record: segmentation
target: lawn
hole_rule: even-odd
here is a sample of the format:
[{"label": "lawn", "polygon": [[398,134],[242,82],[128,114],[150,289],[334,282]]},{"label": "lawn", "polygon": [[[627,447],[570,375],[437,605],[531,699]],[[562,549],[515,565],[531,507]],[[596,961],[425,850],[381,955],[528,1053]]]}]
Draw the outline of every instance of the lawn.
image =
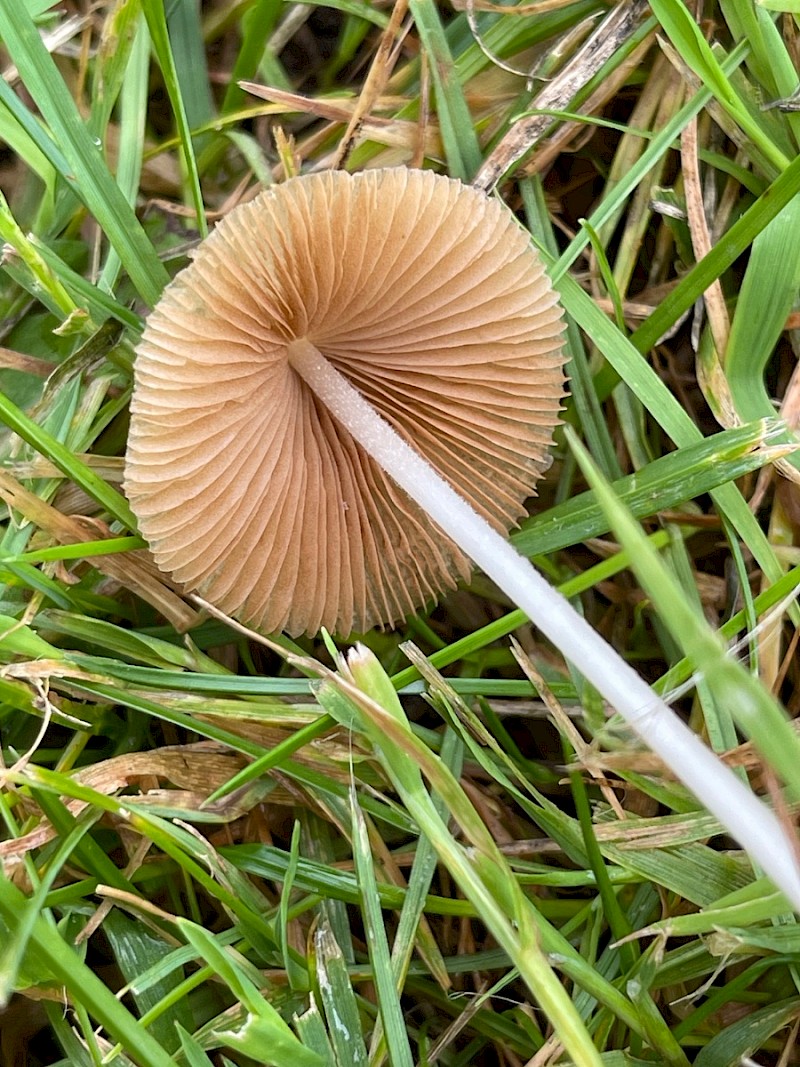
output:
[{"label": "lawn", "polygon": [[[795,0],[650,1],[340,0],[292,3],[275,0],[0,0],[0,1067],[427,1067],[599,1067],[789,1067],[800,1062],[798,637],[800,573],[800,307],[800,11]],[[269,512],[275,563],[247,525]]]}]

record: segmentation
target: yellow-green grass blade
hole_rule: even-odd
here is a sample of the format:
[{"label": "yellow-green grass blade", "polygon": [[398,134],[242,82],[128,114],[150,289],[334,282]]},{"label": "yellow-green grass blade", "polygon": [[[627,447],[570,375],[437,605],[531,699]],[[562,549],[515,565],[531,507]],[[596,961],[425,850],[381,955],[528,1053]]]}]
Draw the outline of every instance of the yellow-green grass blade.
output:
[{"label": "yellow-green grass blade", "polygon": [[[526,939],[529,922],[536,926],[542,950],[558,955],[560,968],[591,991],[635,1031],[641,1025],[628,1000],[602,979],[536,910],[521,902],[515,890],[515,883],[493,842],[487,837],[488,831],[450,772],[424,744],[413,737],[389,678],[379,684],[379,695],[372,677],[368,695],[355,686],[346,684],[343,693],[332,680],[325,682],[318,694],[327,711],[343,722],[354,722],[368,735],[410,813],[434,846],[496,937],[524,973],[527,981],[542,977],[539,960],[528,954]],[[475,845],[470,864],[436,812],[423,785],[421,767],[435,792],[443,798],[449,811]],[[581,1042],[582,1023],[575,1032],[567,1006],[559,1017],[571,1037]],[[524,930],[520,939],[509,924],[522,924]],[[546,994],[557,996],[549,985]]]}]

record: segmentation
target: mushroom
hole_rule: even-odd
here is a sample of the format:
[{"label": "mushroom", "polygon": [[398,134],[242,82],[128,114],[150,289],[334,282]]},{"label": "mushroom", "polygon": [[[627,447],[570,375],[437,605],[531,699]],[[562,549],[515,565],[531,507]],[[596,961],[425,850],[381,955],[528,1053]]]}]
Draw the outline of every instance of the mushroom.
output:
[{"label": "mushroom", "polygon": [[471,559],[507,593],[736,838],[800,911],[800,871],[781,823],[504,537],[541,472],[562,392],[560,311],[537,254],[506,208],[475,190],[428,172],[388,169],[355,174],[329,173],[294,179],[232,212],[200,248],[192,264],[172,282],[150,318],[137,354],[125,487],[158,566],[217,606],[267,630],[313,631],[322,625],[340,632],[398,619],[465,574]]},{"label": "mushroom", "polygon": [[361,446],[318,388],[327,367],[333,368],[494,528],[505,533],[525,512],[525,501],[549,460],[548,451],[563,392],[562,317],[552,288],[528,236],[504,206],[459,182],[424,171],[395,168],[358,173],[327,172],[289,180],[229,214],[167,289],[147,325],[138,352],[125,486],[157,565],[216,606],[265,632],[316,633],[322,627],[343,634],[397,622],[470,574],[467,557]]}]

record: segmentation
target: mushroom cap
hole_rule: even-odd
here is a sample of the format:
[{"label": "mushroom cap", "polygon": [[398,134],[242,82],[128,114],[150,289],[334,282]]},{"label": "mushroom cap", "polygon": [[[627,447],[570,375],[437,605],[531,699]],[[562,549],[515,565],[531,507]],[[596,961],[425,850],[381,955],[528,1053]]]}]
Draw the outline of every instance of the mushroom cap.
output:
[{"label": "mushroom cap", "polygon": [[525,513],[524,503],[549,461],[548,450],[564,390],[561,312],[544,267],[527,234],[501,203],[455,180],[404,167],[356,173],[328,172],[291,179],[232,211],[198,249],[191,264],[176,276],[149,317],[137,351],[125,480],[126,493],[159,568],[224,611],[265,632],[316,633],[322,626],[341,634],[399,621],[470,573],[469,560],[337,422],[288,362],[287,347],[295,340],[308,339],[373,406],[494,528],[506,531]]}]

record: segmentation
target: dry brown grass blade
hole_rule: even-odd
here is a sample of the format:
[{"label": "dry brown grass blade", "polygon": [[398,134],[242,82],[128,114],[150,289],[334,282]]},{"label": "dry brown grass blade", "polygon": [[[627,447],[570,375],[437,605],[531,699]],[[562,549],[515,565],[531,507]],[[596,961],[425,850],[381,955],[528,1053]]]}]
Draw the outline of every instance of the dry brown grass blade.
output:
[{"label": "dry brown grass blade", "polygon": [[[20,460],[8,464],[3,468],[17,478],[31,479],[46,478],[64,478],[63,472],[44,456],[36,456],[28,460]],[[106,481],[117,484],[121,483],[123,475],[124,463],[122,457],[112,456],[101,456],[85,453],[76,453],[75,457],[82,463],[90,468]]]},{"label": "dry brown grass blade", "polygon": [[[316,772],[324,773],[326,777],[341,783],[347,783],[351,780],[353,762],[358,762],[366,757],[350,734],[334,729],[328,734],[292,754],[292,760],[298,764]],[[234,720],[225,715],[225,727],[232,734],[260,745],[266,750],[271,750],[289,739],[294,731],[268,726],[254,719],[248,719],[244,708]],[[218,724],[220,716],[198,712],[194,714],[198,721]]]},{"label": "dry brown grass blade", "polygon": [[0,346],[0,368],[14,370],[41,378],[46,378],[57,368],[57,364]]},{"label": "dry brown grass blade", "polygon": [[[247,92],[276,106],[275,114],[281,114],[288,111],[311,115],[337,123],[349,123],[356,111],[357,101],[350,97],[316,98],[249,81],[239,81],[240,87]],[[371,116],[368,122],[377,126],[384,126],[390,123],[389,119]]]},{"label": "dry brown grass blade", "polygon": [[[580,122],[566,122],[560,124],[553,134],[538,145],[536,153],[523,168],[526,175],[547,172],[561,153],[575,148],[575,141],[584,136],[591,136],[595,132],[593,127]],[[604,79],[600,86],[590,96],[581,107],[581,113],[587,115],[601,114],[605,105],[615,98],[630,77],[633,72],[639,69],[652,44],[654,35],[650,35],[634,50],[626,61],[620,64],[608,78]],[[553,120],[547,116],[539,116],[546,125],[550,125]],[[551,106],[536,100],[535,105],[539,107]]]},{"label": "dry brown grass blade", "polygon": [[458,11],[465,11],[470,10],[491,12],[507,16],[524,16],[539,15],[569,6],[574,0],[541,0],[537,2],[512,6],[502,3],[495,3],[490,0],[451,0],[453,8]]},{"label": "dry brown grass blade", "polygon": [[[532,103],[538,109],[566,110],[578,90],[589,81],[633,33],[649,9],[645,0],[631,0],[615,7],[607,16],[563,70],[547,85]],[[552,122],[548,116],[535,115],[521,120],[512,127],[483,164],[473,182],[476,187],[489,191],[510,167],[521,159],[541,137]]]},{"label": "dry brown grass blade", "polygon": [[[170,783],[183,793],[169,794],[171,802],[187,801],[191,796],[197,800],[197,808],[217,788],[226,782],[246,764],[245,758],[214,742],[204,741],[189,745],[171,746],[149,752],[129,753],[84,768],[71,775],[76,782],[105,795],[111,795],[138,783],[143,779],[160,779]],[[56,836],[56,831],[48,821],[43,821],[35,829],[20,837],[0,842],[0,860],[8,871],[33,849],[41,846]],[[65,806],[75,817],[88,806],[88,801],[68,800]]]},{"label": "dry brown grass blade", "polygon": [[[93,16],[86,14],[81,14],[71,16],[51,31],[42,33],[42,40],[47,50],[53,53],[57,52],[83,32],[90,23]],[[10,85],[15,85],[19,80],[19,73],[15,65],[8,65],[0,75]]]},{"label": "dry brown grass blade", "polygon": [[624,820],[627,816],[613,789],[608,786],[598,768],[598,759],[594,747],[587,744],[558,701],[531,659],[513,636],[511,640],[512,652],[518,664],[540,694],[558,731],[571,745],[581,765],[597,782],[609,806],[620,820]]},{"label": "dry brown grass blade", "polygon": [[[75,940],[76,945],[86,942],[102,924],[113,905],[111,900],[104,899],[93,915],[82,929],[77,934]],[[125,878],[129,880],[141,866],[152,846],[152,842],[148,839],[143,837],[130,850],[129,858],[123,873]],[[95,895],[102,896],[102,888],[99,884],[95,891]]]},{"label": "dry brown grass blade", "polygon": [[[698,122],[696,116],[685,127],[681,136],[681,155],[688,221],[696,262],[704,258],[712,251],[712,243],[706,214],[699,167],[698,148]],[[717,352],[724,359],[730,328],[730,321],[721,282],[716,279],[705,292],[704,297],[711,332]]]},{"label": "dry brown grass blade", "polygon": [[[641,774],[664,776],[668,774],[662,761],[655,754],[642,750],[630,749],[626,751],[614,752],[598,752],[596,762],[598,767],[610,772],[631,770]],[[731,768],[742,768],[749,773],[758,773],[763,767],[763,758],[751,742],[746,742],[727,752],[720,754],[720,758]],[[793,720],[792,728],[800,733],[800,720]]]},{"label": "dry brown grass blade", "polygon": [[[315,98],[243,80],[240,85],[244,90],[275,105],[274,114],[283,115],[288,111],[311,115],[334,124],[344,124],[348,127],[353,123],[361,102],[352,98]],[[358,121],[359,129],[371,140],[390,148],[399,148],[411,153],[417,145],[421,129],[417,122],[368,114],[363,114]],[[429,157],[435,158],[442,155],[442,146],[437,127],[428,124],[425,129],[424,154]],[[372,102],[372,107],[397,108],[406,102],[403,98],[388,98],[380,97]],[[330,137],[330,129],[326,128],[315,135],[310,147],[316,147],[318,142],[323,142]],[[301,157],[306,158],[311,149],[301,143],[298,147]]]},{"label": "dry brown grass blade", "polygon": [[[87,557],[86,561],[102,573],[114,579],[153,606],[181,633],[189,629],[197,622],[197,612],[190,608],[175,591],[167,586],[144,551],[97,557]],[[70,544],[96,540],[112,536],[107,526],[97,520],[81,516],[68,516],[30,492],[8,473],[0,471],[0,496],[8,506],[43,531],[58,544]]]},{"label": "dry brown grass blade", "polygon": [[396,40],[400,37],[402,23],[408,9],[408,0],[396,0],[388,25],[382,35],[372,63],[350,120],[333,158],[332,166],[336,168],[340,167],[354,146],[358,134],[388,81],[398,54],[397,50],[393,51]]}]

